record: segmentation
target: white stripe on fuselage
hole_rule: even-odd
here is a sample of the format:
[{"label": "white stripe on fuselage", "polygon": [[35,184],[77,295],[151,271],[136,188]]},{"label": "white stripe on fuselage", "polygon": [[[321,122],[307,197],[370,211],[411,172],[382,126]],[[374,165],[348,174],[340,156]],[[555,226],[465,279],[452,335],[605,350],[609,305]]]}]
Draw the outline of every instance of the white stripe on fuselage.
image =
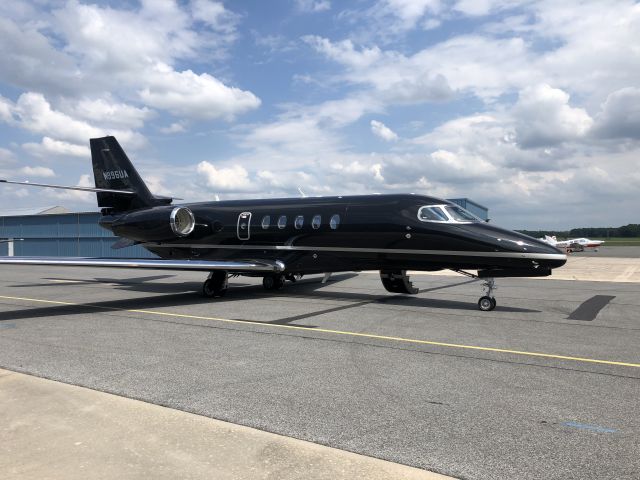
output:
[{"label": "white stripe on fuselage", "polygon": [[174,248],[219,249],[254,250],[302,251],[346,252],[353,253],[376,253],[399,254],[422,255],[457,256],[488,257],[515,258],[538,260],[567,260],[566,254],[553,254],[521,252],[487,252],[465,251],[431,250],[399,249],[356,248],[346,247],[298,246],[276,245],[229,245],[207,244],[185,244],[155,243],[149,242],[142,245],[151,248]]}]

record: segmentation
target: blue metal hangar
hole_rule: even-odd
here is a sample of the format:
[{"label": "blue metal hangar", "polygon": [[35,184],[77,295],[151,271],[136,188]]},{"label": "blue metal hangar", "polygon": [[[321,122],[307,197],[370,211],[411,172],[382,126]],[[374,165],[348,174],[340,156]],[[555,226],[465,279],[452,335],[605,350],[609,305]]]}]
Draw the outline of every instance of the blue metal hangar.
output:
[{"label": "blue metal hangar", "polygon": [[[49,207],[44,209],[0,210],[0,239],[14,239],[14,241],[0,243],[0,256],[67,256],[90,257],[147,258],[158,258],[140,246],[134,246],[118,249],[110,248],[118,239],[110,232],[98,226],[100,212],[88,212],[72,213],[61,207]],[[481,205],[467,198],[458,198],[449,200],[459,205],[485,221],[488,217],[488,209]]]},{"label": "blue metal hangar", "polygon": [[39,212],[22,212],[18,215],[10,211],[8,216],[0,210],[0,222],[0,238],[14,240],[0,244],[0,256],[67,256],[90,257],[152,258],[158,257],[139,246],[133,246],[117,250],[110,247],[118,240],[113,233],[102,228],[97,224],[101,214],[98,212],[58,213],[66,209],[59,207],[51,207]]}]

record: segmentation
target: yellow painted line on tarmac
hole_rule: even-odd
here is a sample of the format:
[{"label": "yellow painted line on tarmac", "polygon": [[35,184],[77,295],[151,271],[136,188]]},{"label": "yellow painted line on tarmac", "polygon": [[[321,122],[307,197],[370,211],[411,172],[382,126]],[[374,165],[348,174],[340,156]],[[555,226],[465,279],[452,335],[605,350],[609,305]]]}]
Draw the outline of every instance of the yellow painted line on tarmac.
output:
[{"label": "yellow painted line on tarmac", "polygon": [[563,355],[498,348],[459,344],[374,334],[321,328],[309,328],[301,326],[266,323],[257,321],[230,319],[223,318],[138,309],[124,309],[87,304],[81,304],[69,302],[38,299],[22,297],[4,296],[0,295],[0,299],[24,301],[59,305],[88,307],[105,310],[120,311],[170,317],[203,320],[239,324],[246,324],[285,329],[317,332],[354,337],[365,338],[421,345],[428,345],[448,348],[510,354],[523,356],[606,365],[640,368],[640,364]]}]

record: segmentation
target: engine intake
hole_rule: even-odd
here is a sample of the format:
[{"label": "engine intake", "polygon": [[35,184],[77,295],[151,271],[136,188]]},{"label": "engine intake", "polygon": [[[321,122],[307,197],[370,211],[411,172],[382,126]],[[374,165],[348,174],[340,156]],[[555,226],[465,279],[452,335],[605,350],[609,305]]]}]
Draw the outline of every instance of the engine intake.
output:
[{"label": "engine intake", "polygon": [[170,225],[173,232],[180,237],[185,237],[192,233],[195,227],[195,217],[189,208],[185,207],[176,207],[171,211],[170,218]]},{"label": "engine intake", "polygon": [[162,206],[130,212],[114,220],[109,227],[115,235],[143,242],[148,241],[166,241],[189,236],[194,230],[196,226],[196,220],[194,214],[189,208],[181,206],[175,207],[166,207]]}]

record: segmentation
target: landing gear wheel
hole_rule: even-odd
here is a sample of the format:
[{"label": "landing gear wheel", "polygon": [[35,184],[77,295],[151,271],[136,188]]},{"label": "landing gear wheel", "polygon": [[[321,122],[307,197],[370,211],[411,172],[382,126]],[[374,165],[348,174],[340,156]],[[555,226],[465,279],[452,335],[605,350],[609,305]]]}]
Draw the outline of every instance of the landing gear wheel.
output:
[{"label": "landing gear wheel", "polygon": [[212,298],[221,297],[225,295],[228,287],[228,276],[226,271],[217,271],[215,272],[211,272],[208,279],[203,283],[202,292],[203,295],[208,298]]},{"label": "landing gear wheel", "polygon": [[267,276],[263,277],[263,286],[265,290],[270,290],[274,289],[275,284],[275,280],[274,277],[269,275],[270,276]]},{"label": "landing gear wheel", "polygon": [[285,283],[285,275],[268,275],[263,278],[263,287],[267,290],[278,290],[282,289]]},{"label": "landing gear wheel", "polygon": [[496,306],[496,302],[495,298],[487,296],[484,296],[480,298],[478,302],[478,306],[481,311],[489,311],[493,310]]},{"label": "landing gear wheel", "polygon": [[416,294],[420,291],[416,287],[415,288],[404,270],[400,271],[386,271],[380,270],[380,277],[384,287],[388,291],[393,293],[410,294]]}]

